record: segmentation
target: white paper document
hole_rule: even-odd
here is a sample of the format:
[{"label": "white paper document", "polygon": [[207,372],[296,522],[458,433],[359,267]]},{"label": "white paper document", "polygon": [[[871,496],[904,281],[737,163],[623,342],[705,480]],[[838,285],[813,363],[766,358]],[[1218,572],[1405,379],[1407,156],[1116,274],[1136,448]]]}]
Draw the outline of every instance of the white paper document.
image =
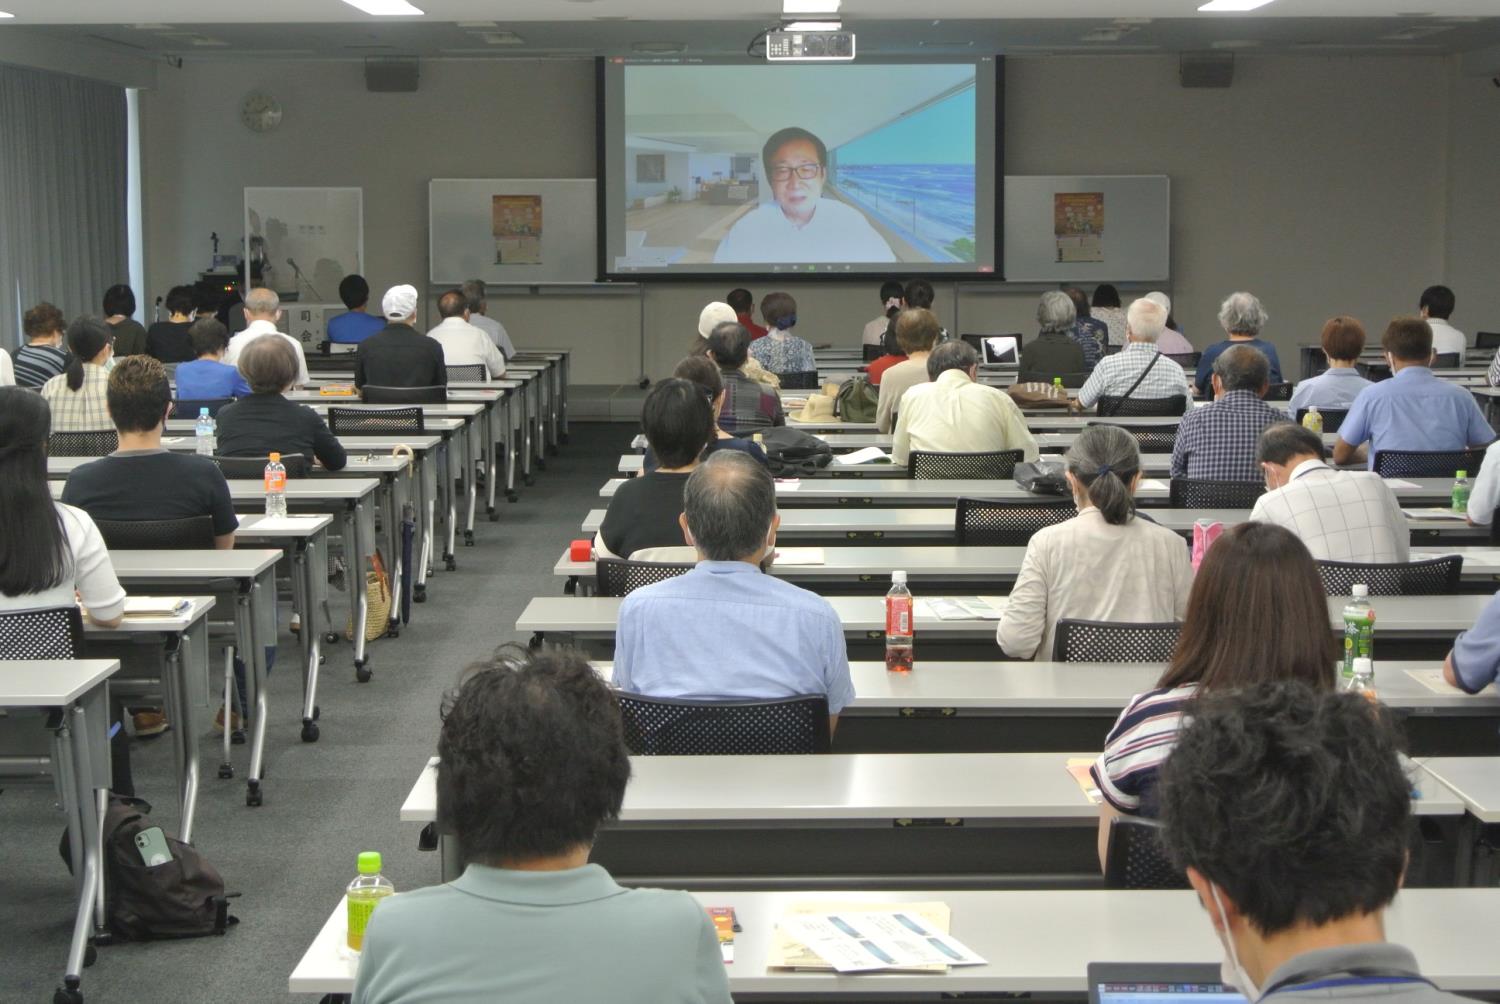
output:
[{"label": "white paper document", "polygon": [[854,972],[936,965],[980,965],[986,962],[958,941],[928,923],[913,910],[887,913],[867,913],[853,912],[782,917],[779,927],[790,936],[803,944],[840,972]]},{"label": "white paper document", "polygon": [[1404,489],[1417,489],[1422,486],[1408,480],[1392,478],[1386,478],[1385,482],[1387,486],[1393,489],[1401,488]]},{"label": "white paper document", "polygon": [[877,446],[863,448],[846,454],[835,454],[832,459],[833,463],[843,465],[852,465],[880,461],[890,462],[892,458]]},{"label": "white paper document", "polygon": [[779,493],[795,491],[799,490],[801,485],[800,479],[793,478],[789,479],[775,479],[775,490]]},{"label": "white paper document", "polygon": [[1000,620],[1001,612],[980,597],[940,597],[926,599],[927,609],[930,614],[940,620],[968,620],[972,619],[991,620]]},{"label": "white paper document", "polygon": [[300,516],[270,517],[262,516],[251,522],[247,522],[244,526],[244,530],[247,534],[303,530],[310,524],[317,522],[318,516]]},{"label": "white paper document", "polygon": [[1467,522],[1466,513],[1456,512],[1449,508],[1437,507],[1429,508],[1412,508],[1403,510],[1408,519],[1449,520],[1460,522]]},{"label": "white paper document", "polygon": [[188,599],[180,597],[127,596],[125,600],[124,612],[126,616],[145,617],[175,617],[187,611],[192,606]]},{"label": "white paper document", "polygon": [[1442,668],[1432,669],[1409,669],[1405,671],[1408,676],[1415,680],[1434,693],[1452,696],[1461,696],[1466,695],[1464,691],[1449,684],[1444,677]]},{"label": "white paper document", "polygon": [[785,566],[825,565],[825,553],[822,547],[777,547],[775,554],[775,564]]},{"label": "white paper document", "polygon": [[1157,491],[1164,491],[1168,490],[1168,483],[1160,479],[1144,479],[1139,484],[1138,491],[1154,490]]}]

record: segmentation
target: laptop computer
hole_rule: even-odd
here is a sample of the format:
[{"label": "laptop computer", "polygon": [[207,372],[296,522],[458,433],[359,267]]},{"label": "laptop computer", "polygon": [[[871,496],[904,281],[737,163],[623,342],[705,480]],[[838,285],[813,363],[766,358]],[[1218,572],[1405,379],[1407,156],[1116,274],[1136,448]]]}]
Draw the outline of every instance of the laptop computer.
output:
[{"label": "laptop computer", "polygon": [[1244,996],[1223,983],[1219,963],[1119,963],[1097,962],[1088,965],[1089,1004],[1247,1004]]},{"label": "laptop computer", "polygon": [[997,365],[1001,364],[1016,365],[1019,361],[1020,338],[1014,335],[985,335],[981,341],[981,358],[984,365]]}]

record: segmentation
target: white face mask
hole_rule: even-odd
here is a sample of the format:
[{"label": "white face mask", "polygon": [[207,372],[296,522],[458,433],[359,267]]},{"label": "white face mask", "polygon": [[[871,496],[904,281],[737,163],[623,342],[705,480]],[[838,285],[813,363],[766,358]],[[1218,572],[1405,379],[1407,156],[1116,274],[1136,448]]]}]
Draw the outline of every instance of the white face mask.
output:
[{"label": "white face mask", "polygon": [[1221,980],[1226,984],[1235,988],[1251,1002],[1257,1001],[1261,996],[1261,988],[1256,985],[1240,962],[1230,930],[1227,913],[1224,909],[1216,886],[1210,885],[1210,892],[1223,926],[1219,936],[1227,954],[1221,964]]}]

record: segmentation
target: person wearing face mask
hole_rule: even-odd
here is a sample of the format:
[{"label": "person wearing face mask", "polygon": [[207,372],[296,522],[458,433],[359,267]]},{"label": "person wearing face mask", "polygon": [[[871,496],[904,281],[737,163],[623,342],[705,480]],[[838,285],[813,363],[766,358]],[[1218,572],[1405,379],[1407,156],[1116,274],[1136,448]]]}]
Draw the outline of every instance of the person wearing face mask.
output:
[{"label": "person wearing face mask", "polygon": [[171,288],[163,302],[170,319],[153,323],[146,333],[145,353],[166,364],[188,362],[197,357],[188,331],[196,317],[194,306],[194,290],[192,286],[180,285]]},{"label": "person wearing face mask", "polygon": [[1388,711],[1358,694],[1339,693],[1284,679],[1200,700],[1161,774],[1163,839],[1169,855],[1184,870],[1224,947],[1223,979],[1251,1001],[1428,1004],[1462,1001],[1422,976],[1415,956],[1406,948],[1386,941],[1383,914],[1404,882],[1411,827],[1411,786],[1399,758],[1401,739]]},{"label": "person wearing face mask", "polygon": [[826,695],[832,732],[841,711],[855,698],[840,617],[825,598],[761,571],[762,560],[774,553],[778,523],[774,482],[764,467],[742,452],[721,451],[711,455],[686,480],[680,524],[684,539],[697,550],[698,564],[688,573],[637,589],[623,600],[619,610],[613,683],[621,691],[658,697],[700,700],[770,699],[815,694]]},{"label": "person wearing face mask", "polygon": [[112,330],[105,322],[92,316],[75,319],[68,329],[67,338],[70,354],[68,365],[64,372],[48,380],[39,391],[51,409],[51,431],[56,432],[93,432],[113,429],[106,399],[109,372],[112,360]]}]

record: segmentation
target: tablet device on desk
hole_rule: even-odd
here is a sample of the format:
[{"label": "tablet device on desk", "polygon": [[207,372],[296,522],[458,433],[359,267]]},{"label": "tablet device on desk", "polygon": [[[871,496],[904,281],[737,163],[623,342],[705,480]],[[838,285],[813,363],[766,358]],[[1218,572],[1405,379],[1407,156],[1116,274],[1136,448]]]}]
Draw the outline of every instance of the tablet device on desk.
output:
[{"label": "tablet device on desk", "polygon": [[1089,963],[1088,970],[1089,1004],[1247,1004],[1244,996],[1223,983],[1219,963]]},{"label": "tablet device on desk", "polygon": [[984,336],[982,340],[982,362],[987,365],[1005,364],[1016,365],[1019,360],[1019,339],[1012,335],[999,335],[995,336]]}]

